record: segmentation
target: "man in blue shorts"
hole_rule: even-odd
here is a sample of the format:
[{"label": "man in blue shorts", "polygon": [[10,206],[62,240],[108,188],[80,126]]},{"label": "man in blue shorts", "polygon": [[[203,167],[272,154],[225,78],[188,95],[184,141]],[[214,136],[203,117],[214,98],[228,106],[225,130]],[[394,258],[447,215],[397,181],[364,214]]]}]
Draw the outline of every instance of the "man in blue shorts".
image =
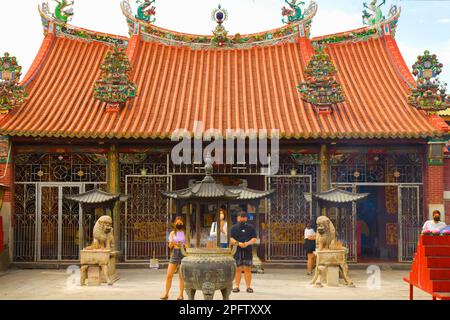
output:
[{"label": "man in blue shorts", "polygon": [[235,293],[240,291],[239,287],[241,282],[242,268],[244,271],[244,275],[248,293],[253,293],[253,289],[251,287],[251,280],[252,276],[251,271],[253,257],[252,252],[252,246],[256,241],[256,233],[254,227],[248,223],[248,218],[247,213],[241,212],[237,219],[238,223],[231,228],[230,241],[231,244],[237,243],[238,247],[234,258],[235,258],[237,267],[235,279],[235,288],[231,291]]}]

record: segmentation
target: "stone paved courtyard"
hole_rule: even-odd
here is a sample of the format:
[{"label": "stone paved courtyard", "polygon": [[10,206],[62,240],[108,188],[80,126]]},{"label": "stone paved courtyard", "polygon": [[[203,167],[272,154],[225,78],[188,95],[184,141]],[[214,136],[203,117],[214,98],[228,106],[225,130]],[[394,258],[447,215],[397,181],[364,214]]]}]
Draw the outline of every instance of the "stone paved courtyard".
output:
[{"label": "stone paved courtyard", "polygon": [[[112,286],[90,287],[81,287],[75,284],[80,279],[75,275],[71,276],[64,270],[25,270],[13,269],[0,275],[0,299],[67,299],[71,300],[86,299],[115,299],[144,300],[158,299],[162,292],[166,270],[132,269],[118,269],[121,279]],[[381,289],[368,289],[367,284],[368,275],[365,270],[351,270],[350,275],[357,288],[337,287],[314,288],[309,283],[310,277],[306,275],[304,269],[269,269],[263,274],[254,275],[253,287],[255,291],[252,295],[242,291],[238,294],[232,293],[231,300],[244,300],[305,299],[341,299],[346,300],[367,299],[372,300],[385,299],[389,300],[408,299],[409,295],[408,285],[401,280],[408,274],[408,271],[391,270],[381,270]],[[178,295],[178,278],[176,274],[170,298],[175,300]],[[431,300],[430,296],[415,288],[415,299]],[[216,292],[215,299],[221,299],[220,293]],[[196,299],[202,298],[202,294],[198,291]],[[246,288],[242,284],[241,289]]]}]

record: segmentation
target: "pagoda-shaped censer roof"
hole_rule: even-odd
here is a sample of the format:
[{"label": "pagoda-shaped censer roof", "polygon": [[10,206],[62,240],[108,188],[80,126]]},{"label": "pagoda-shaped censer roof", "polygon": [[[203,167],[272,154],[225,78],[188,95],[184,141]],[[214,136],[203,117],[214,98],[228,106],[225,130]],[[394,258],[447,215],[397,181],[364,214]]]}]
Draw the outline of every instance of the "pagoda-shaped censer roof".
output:
[{"label": "pagoda-shaped censer roof", "polygon": [[110,208],[114,206],[117,201],[126,201],[126,196],[119,194],[114,194],[110,193],[97,189],[93,189],[86,192],[75,195],[65,196],[65,199],[78,203],[85,207],[91,207],[100,208],[98,207]]},{"label": "pagoda-shaped censer roof", "polygon": [[165,197],[177,200],[194,200],[205,201],[226,200],[224,201],[255,200],[265,198],[271,195],[275,190],[263,191],[255,190],[251,189],[246,186],[225,186],[220,182],[216,181],[212,175],[213,171],[213,167],[209,156],[205,161],[206,163],[205,168],[206,176],[200,181],[195,182],[193,185],[187,188],[174,191],[160,191]]},{"label": "pagoda-shaped censer roof", "polygon": [[332,207],[341,206],[347,204],[349,204],[363,200],[369,196],[369,193],[357,193],[351,192],[337,188],[334,188],[327,191],[314,193],[309,193],[305,194],[305,199],[309,202],[313,200],[318,201],[321,206]]}]

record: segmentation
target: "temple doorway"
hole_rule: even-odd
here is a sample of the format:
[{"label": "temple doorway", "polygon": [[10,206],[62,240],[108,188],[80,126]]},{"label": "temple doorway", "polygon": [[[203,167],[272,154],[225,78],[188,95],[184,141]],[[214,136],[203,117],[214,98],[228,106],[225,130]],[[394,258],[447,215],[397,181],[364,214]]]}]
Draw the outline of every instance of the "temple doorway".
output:
[{"label": "temple doorway", "polygon": [[357,227],[358,257],[358,262],[385,261],[392,261],[398,259],[398,186],[358,186],[358,192],[363,193],[370,193],[367,199],[357,204],[357,212],[356,223]]},{"label": "temple doorway", "polygon": [[360,259],[357,261],[384,260],[390,261],[397,260],[400,262],[412,261],[414,257],[422,223],[423,201],[423,192],[422,185],[418,184],[385,184],[381,185],[358,185],[358,192],[368,192],[370,195],[367,201],[358,205],[357,212],[357,238],[359,242],[358,251]]}]

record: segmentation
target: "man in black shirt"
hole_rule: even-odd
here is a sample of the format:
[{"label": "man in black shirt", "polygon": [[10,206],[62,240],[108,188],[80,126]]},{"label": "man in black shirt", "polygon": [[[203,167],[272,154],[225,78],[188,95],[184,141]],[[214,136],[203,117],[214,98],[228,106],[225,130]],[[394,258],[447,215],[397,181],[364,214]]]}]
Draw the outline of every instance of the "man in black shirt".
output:
[{"label": "man in black shirt", "polygon": [[234,258],[235,258],[237,267],[235,281],[235,287],[232,291],[236,293],[240,291],[239,287],[241,281],[242,267],[244,271],[246,284],[248,293],[252,293],[253,289],[250,287],[252,278],[251,269],[253,256],[252,255],[252,246],[256,241],[256,232],[252,225],[247,223],[248,220],[247,213],[241,212],[237,219],[238,223],[231,228],[230,241],[231,244],[237,243],[238,247]]}]

